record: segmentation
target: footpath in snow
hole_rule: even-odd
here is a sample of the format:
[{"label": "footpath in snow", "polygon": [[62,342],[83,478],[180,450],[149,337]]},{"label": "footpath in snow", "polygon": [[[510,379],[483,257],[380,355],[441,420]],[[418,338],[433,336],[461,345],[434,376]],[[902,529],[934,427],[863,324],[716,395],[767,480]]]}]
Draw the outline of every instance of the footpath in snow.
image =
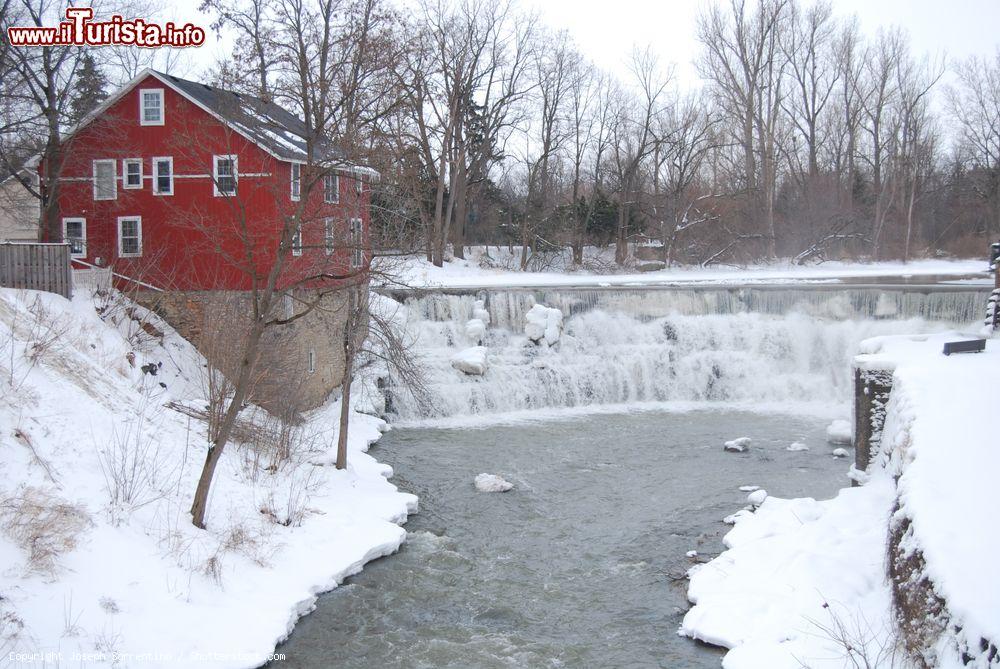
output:
[{"label": "footpath in snow", "polygon": [[[255,667],[265,662],[299,617],[311,610],[317,594],[332,588],[371,559],[394,552],[406,536],[400,525],[416,507],[416,497],[400,492],[387,480],[393,471],[364,452],[385,426],[379,418],[351,413],[348,470],[333,468],[339,407],[336,401],[311,413],[290,435],[252,406],[244,414],[255,421],[242,442],[230,443],[218,468],[205,532],[192,527],[188,511],[205,453],[205,424],[189,415],[204,407],[203,358],[162,320],[113,294],[101,296],[79,286],[72,301],[46,293],[0,288],[0,604],[0,650],[16,666],[44,666]],[[278,445],[289,452],[276,456]]]},{"label": "footpath in snow", "polygon": [[[969,333],[867,339],[856,362],[864,368],[891,370],[894,377],[879,454],[874,455],[865,486],[845,489],[832,501],[766,499],[756,511],[735,514],[736,525],[723,540],[728,549],[715,559],[690,571],[689,598],[693,604],[678,633],[731,649],[722,662],[727,669],[868,666],[903,666],[907,650],[932,667],[994,667],[1000,662],[995,645],[1000,638],[1000,572],[995,566],[1000,540],[994,529],[1000,494],[996,481],[1000,466],[995,419],[1000,402],[1000,339],[988,340],[986,353],[943,356],[943,342],[970,337]],[[893,596],[918,600],[919,609],[901,618],[892,611]],[[893,583],[887,575],[889,560],[902,575]]]}]

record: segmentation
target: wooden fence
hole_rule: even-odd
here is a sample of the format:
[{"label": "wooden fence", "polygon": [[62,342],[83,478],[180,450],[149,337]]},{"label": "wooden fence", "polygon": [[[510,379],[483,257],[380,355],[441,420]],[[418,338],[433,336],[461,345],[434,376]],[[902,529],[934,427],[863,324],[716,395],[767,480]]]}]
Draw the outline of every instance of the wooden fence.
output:
[{"label": "wooden fence", "polygon": [[70,298],[72,294],[72,280],[70,246],[68,243],[25,243],[7,242],[0,244],[0,286],[14,288],[31,289],[51,292]]}]

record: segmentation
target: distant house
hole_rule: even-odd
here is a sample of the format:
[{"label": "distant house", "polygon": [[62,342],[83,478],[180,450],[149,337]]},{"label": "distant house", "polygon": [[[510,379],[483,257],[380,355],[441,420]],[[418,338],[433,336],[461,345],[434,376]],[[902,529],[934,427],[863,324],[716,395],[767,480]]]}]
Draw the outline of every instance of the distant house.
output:
[{"label": "distant house", "polygon": [[33,164],[29,165],[0,181],[0,241],[22,241],[33,242],[38,241],[38,229],[40,209],[39,200],[22,183],[26,183],[37,191],[38,185],[38,176]]},{"label": "distant house", "polygon": [[[280,283],[302,291],[314,290],[364,272],[369,260],[368,235],[371,170],[342,161],[329,139],[313,140],[310,161],[307,156],[307,128],[301,119],[274,103],[147,69],[110,97],[67,137],[57,200],[64,239],[71,243],[76,265],[111,268],[120,284],[138,289],[138,299],[152,305],[197,345],[217,303],[249,288],[273,266],[283,224],[296,211],[300,221]],[[299,322],[267,351],[270,366],[283,372],[271,380],[287,391],[289,378],[301,378],[304,389],[297,394],[306,406],[318,404],[341,379],[342,355],[332,335],[338,325],[335,305]]]}]

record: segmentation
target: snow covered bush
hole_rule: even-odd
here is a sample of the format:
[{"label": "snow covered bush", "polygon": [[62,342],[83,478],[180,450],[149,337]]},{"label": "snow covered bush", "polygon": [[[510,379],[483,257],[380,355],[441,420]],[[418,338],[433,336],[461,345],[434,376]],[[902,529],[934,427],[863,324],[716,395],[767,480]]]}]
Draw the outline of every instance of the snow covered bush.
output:
[{"label": "snow covered bush", "polygon": [[161,422],[161,407],[149,408],[149,394],[143,391],[140,395],[136,414],[112,427],[109,443],[97,448],[98,460],[108,496],[109,512],[113,524],[119,524],[133,511],[164,497],[167,489],[175,486],[178,466],[172,463],[161,453],[159,441],[151,436]]},{"label": "snow covered bush", "polygon": [[0,528],[26,553],[25,572],[52,576],[58,571],[58,557],[76,548],[78,536],[92,525],[92,521],[84,508],[62,499],[44,488],[28,486],[16,495],[0,500]]}]

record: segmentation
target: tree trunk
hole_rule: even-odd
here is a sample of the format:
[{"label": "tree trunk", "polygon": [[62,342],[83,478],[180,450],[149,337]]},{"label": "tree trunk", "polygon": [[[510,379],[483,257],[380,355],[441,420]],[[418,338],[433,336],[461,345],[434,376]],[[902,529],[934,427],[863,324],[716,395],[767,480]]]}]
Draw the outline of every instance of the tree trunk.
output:
[{"label": "tree trunk", "polygon": [[345,370],[343,378],[341,382],[341,407],[339,421],[338,440],[336,462],[336,469],[341,470],[346,469],[347,465],[347,446],[349,430],[350,401],[351,393],[351,385],[353,376],[349,365],[345,365]]},{"label": "tree trunk", "polygon": [[248,337],[244,356],[241,360],[238,374],[234,386],[233,394],[219,427],[219,431],[208,450],[205,462],[194,497],[191,509],[193,525],[204,530],[208,501],[215,470],[229,439],[237,418],[248,396],[260,342],[267,318],[262,316],[254,320]]},{"label": "tree trunk", "polygon": [[463,158],[460,162],[458,176],[455,191],[455,210],[452,223],[452,233],[451,237],[454,257],[464,260],[464,253],[465,225],[467,220],[468,182],[467,170]]},{"label": "tree trunk", "polygon": [[339,422],[336,468],[341,471],[347,467],[347,446],[349,423],[351,389],[355,352],[355,338],[361,322],[362,296],[359,295],[357,286],[349,286],[347,290],[347,302],[346,309],[347,317],[345,321],[342,341],[344,356],[344,371],[341,383],[341,408]]}]

